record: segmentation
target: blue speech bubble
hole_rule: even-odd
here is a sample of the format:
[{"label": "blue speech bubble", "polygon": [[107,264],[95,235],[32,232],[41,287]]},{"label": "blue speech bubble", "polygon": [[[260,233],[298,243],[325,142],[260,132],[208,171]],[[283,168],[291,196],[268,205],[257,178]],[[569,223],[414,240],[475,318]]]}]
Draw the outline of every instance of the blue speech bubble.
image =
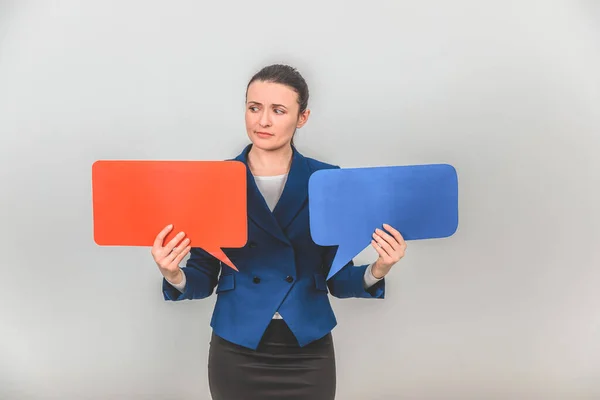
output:
[{"label": "blue speech bubble", "polygon": [[386,223],[398,230],[405,240],[412,240],[442,238],[454,235],[458,226],[458,180],[455,168],[447,164],[430,164],[422,165],[318,170],[312,174],[309,183],[309,212],[311,237],[316,244],[324,246],[339,246],[327,278],[329,279],[370,244],[374,230]]}]

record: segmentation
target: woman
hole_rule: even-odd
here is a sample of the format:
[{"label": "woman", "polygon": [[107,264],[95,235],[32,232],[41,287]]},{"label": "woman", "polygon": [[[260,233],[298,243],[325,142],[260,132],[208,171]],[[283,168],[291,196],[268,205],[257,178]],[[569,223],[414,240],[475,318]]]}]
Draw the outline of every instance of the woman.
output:
[{"label": "woman", "polygon": [[[337,297],[384,298],[385,276],[404,255],[406,244],[399,232],[389,225],[374,230],[372,244],[380,256],[373,264],[355,267],[352,261],[330,279],[325,280],[337,248],[317,246],[311,239],[309,231],[308,200],[308,181],[312,172],[326,168],[339,168],[301,155],[292,143],[295,131],[305,125],[309,117],[307,85],[301,75],[293,68],[283,65],[274,65],[263,68],[251,79],[246,89],[246,131],[251,142],[236,159],[247,165],[248,242],[243,248],[223,250],[240,271],[234,271],[200,248],[191,248],[183,231],[165,245],[164,239],[173,227],[169,226],[159,233],[152,249],[153,257],[163,275],[163,293],[166,300],[200,299],[210,296],[216,286],[217,299],[211,322],[212,332],[208,363],[210,391],[214,400],[273,399],[334,399],[336,388],[335,357],[331,331],[337,323],[327,293]],[[188,253],[192,252],[184,269],[178,265]]]}]

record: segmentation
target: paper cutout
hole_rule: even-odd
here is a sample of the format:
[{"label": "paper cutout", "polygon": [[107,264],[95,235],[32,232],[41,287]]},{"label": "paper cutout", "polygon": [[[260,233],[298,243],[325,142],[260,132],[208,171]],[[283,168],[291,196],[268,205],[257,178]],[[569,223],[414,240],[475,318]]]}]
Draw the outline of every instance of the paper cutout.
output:
[{"label": "paper cutout", "polygon": [[202,248],[232,268],[238,270],[221,248],[225,247],[234,248],[243,247],[247,240],[246,166],[238,161],[155,161],[99,160],[92,165],[92,175],[94,239],[97,245],[152,246],[157,234],[170,223],[174,227],[164,240],[165,244],[182,230],[190,240],[190,246]]},{"label": "paper cutout", "polygon": [[327,279],[329,279],[369,245],[376,227],[382,229],[385,222],[399,231],[405,240],[441,238],[453,235],[458,226],[458,181],[456,171],[450,164],[430,164],[426,165],[335,169],[319,170],[312,174],[309,183],[309,210],[311,235],[315,243],[324,246],[339,245]]}]

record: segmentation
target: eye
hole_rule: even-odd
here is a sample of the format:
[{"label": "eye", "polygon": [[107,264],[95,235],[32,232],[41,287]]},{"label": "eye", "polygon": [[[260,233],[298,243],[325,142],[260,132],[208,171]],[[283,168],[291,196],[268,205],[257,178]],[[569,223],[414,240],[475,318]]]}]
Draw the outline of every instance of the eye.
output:
[{"label": "eye", "polygon": [[250,108],[249,106],[249,110],[252,110],[250,111],[256,112],[258,109],[259,108],[255,106],[251,106]]},{"label": "eye", "polygon": [[280,109],[276,109],[274,110],[276,114],[284,114],[284,111]]}]

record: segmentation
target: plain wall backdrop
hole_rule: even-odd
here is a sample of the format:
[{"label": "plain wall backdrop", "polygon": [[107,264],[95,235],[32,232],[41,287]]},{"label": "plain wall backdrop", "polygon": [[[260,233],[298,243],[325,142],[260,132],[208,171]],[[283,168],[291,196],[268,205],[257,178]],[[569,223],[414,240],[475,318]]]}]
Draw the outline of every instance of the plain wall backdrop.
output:
[{"label": "plain wall backdrop", "polygon": [[[92,236],[91,165],[96,159],[219,160],[237,155],[248,142],[244,127],[244,94],[248,79],[262,66],[276,62],[294,64],[306,78],[311,91],[309,123],[297,133],[297,148],[306,155],[345,167],[449,163],[459,171],[460,227],[449,239],[410,242],[406,256],[388,275],[386,300],[332,299],[340,325],[334,330],[338,367],[338,400],[453,399],[600,399],[600,212],[600,12],[596,1],[315,1],[288,2],[106,1],[2,1],[0,6],[0,399],[208,399],[207,356],[213,298],[175,303],[162,301],[160,274],[147,248],[97,247]],[[371,262],[377,254],[367,247],[354,261]]]}]

